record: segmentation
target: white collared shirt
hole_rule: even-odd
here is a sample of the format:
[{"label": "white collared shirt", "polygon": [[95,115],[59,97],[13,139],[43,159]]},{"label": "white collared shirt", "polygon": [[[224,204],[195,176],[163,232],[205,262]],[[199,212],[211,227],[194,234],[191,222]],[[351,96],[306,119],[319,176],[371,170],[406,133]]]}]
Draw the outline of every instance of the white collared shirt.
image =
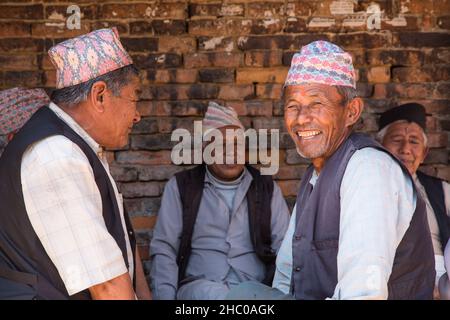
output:
[{"label": "white collared shirt", "polygon": [[[32,226],[43,246],[59,273],[70,296],[95,285],[108,281],[127,272],[126,266],[121,251],[113,237],[108,232],[102,214],[102,199],[95,180],[92,168],[84,152],[72,141],[62,135],[55,135],[39,141],[28,147],[22,158],[21,169],[21,180],[25,206]],[[84,140],[94,150],[105,169],[113,186],[119,209],[126,242],[130,276],[133,280],[134,260],[124,219],[123,200],[109,171],[109,167],[103,150],[76,121],[54,103],[50,103],[49,108]]]}]

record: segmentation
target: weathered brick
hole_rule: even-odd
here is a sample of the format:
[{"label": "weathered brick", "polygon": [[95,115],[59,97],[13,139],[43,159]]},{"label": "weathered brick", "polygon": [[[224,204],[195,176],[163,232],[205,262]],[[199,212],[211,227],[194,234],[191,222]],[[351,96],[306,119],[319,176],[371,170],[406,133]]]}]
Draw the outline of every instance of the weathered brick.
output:
[{"label": "weathered brick", "polygon": [[5,71],[0,76],[3,80],[4,85],[8,87],[15,87],[19,86],[30,87],[37,87],[42,86],[43,82],[43,73],[40,71]]},{"label": "weathered brick", "polygon": [[155,83],[195,83],[197,80],[197,70],[193,69],[148,69],[147,72],[147,79]]},{"label": "weathered brick", "polygon": [[249,51],[245,53],[244,61],[246,66],[257,67],[266,67],[277,66],[281,65],[282,55],[283,54],[281,50],[270,51],[264,50],[262,51]]},{"label": "weathered brick", "polygon": [[218,97],[218,99],[229,100],[245,100],[250,99],[254,97],[254,89],[253,85],[227,85],[229,84],[220,86],[220,91]]},{"label": "weathered brick", "polygon": [[142,198],[128,199],[124,199],[124,204],[128,212],[131,217],[144,216],[152,216],[157,215],[159,207],[160,207],[161,199],[160,197],[154,197],[150,198]]},{"label": "weathered brick", "polygon": [[430,149],[428,154],[424,162],[424,164],[446,164],[448,161],[448,150],[444,149]]},{"label": "weathered brick", "polygon": [[391,80],[390,67],[388,66],[376,66],[378,67],[373,67],[369,69],[367,76],[368,81],[372,83],[387,83]]},{"label": "weathered brick", "polygon": [[37,61],[37,57],[34,55],[0,55],[0,65],[2,69],[7,70],[16,70],[14,71],[23,70],[33,70],[37,69],[38,66]]},{"label": "weathered brick", "polygon": [[243,56],[241,53],[217,52],[205,52],[201,53],[186,54],[184,57],[184,64],[186,68],[216,67],[237,67],[242,64]]},{"label": "weathered brick", "polygon": [[415,47],[419,48],[428,47],[446,47],[450,46],[450,38],[447,33],[443,32],[442,33],[434,32],[427,32],[429,33],[421,32],[401,32],[396,35],[394,42],[398,45],[404,47]]},{"label": "weathered brick", "polygon": [[6,38],[15,37],[13,38],[22,37],[30,37],[31,33],[31,24],[29,23],[19,22],[15,21],[13,22],[0,22],[0,37],[2,38]]},{"label": "weathered brick", "polygon": [[120,164],[135,165],[142,165],[171,164],[171,152],[167,150],[160,151],[121,151],[116,153],[116,162]]},{"label": "weathered brick", "polygon": [[281,117],[276,117],[266,118],[256,117],[252,119],[253,126],[256,130],[263,129],[280,129],[280,132],[285,132],[286,130],[285,131],[284,119]]},{"label": "weathered brick", "polygon": [[170,150],[176,143],[171,141],[170,134],[154,134],[150,135],[133,135],[131,138],[131,146],[133,149],[148,150],[162,150],[166,149]]},{"label": "weathered brick", "polygon": [[433,148],[440,148],[447,147],[448,142],[448,138],[446,133],[441,133],[443,132],[438,133],[434,132],[428,132],[427,135],[428,143],[428,147]]},{"label": "weathered brick", "polygon": [[159,54],[138,54],[132,55],[133,60],[135,65],[140,69],[144,69],[151,68],[149,69],[158,68],[175,68],[181,66],[182,62],[182,59],[180,55],[175,53],[163,53]]},{"label": "weathered brick", "polygon": [[151,38],[145,37],[147,38],[121,38],[121,41],[124,47],[127,51],[132,52],[139,52],[158,51],[158,39],[156,38]]},{"label": "weathered brick", "polygon": [[267,49],[271,50],[284,49],[288,49],[293,48],[297,49],[296,42],[296,37],[289,35],[273,35],[271,36],[244,36],[238,38],[238,48],[244,51],[258,49]]},{"label": "weathered brick", "polygon": [[165,19],[163,20],[157,19],[159,20],[153,20],[151,23],[153,32],[158,35],[180,35],[186,33],[187,29],[185,20],[169,20]]},{"label": "weathered brick", "polygon": [[151,167],[147,166],[140,167],[138,168],[139,176],[139,181],[154,181],[152,180],[160,181],[167,180],[171,178],[178,172],[182,171],[187,168],[183,166],[169,165],[156,165]]},{"label": "weathered brick", "polygon": [[257,84],[256,87],[256,95],[258,98],[267,99],[272,99],[276,100],[281,98],[282,94],[282,85],[280,84]]},{"label": "weathered brick", "polygon": [[218,37],[199,36],[198,38],[197,36],[198,42],[198,46],[199,50],[219,50],[228,52],[233,51],[235,47],[234,38],[232,37],[216,36]]},{"label": "weathered brick", "polygon": [[249,3],[247,9],[247,16],[252,17],[261,17],[268,18],[284,16],[286,10],[284,2],[256,2],[252,3]]},{"label": "weathered brick", "polygon": [[30,52],[34,53],[43,51],[45,47],[45,43],[42,39],[22,38],[12,38],[8,39],[0,39],[0,52],[9,52],[13,53],[17,52],[21,53]]},{"label": "weathered brick", "polygon": [[405,82],[414,83],[427,82],[448,81],[450,78],[450,66],[443,65],[438,65],[431,67],[414,68],[406,67],[396,67],[392,69],[393,81],[405,83]]},{"label": "weathered brick", "polygon": [[450,29],[450,16],[446,16],[442,17],[439,17],[437,20],[436,24],[439,28],[444,29]]},{"label": "weathered brick", "polygon": [[191,17],[196,16],[218,16],[222,6],[222,4],[218,3],[190,3],[188,7],[189,16]]},{"label": "weathered brick", "polygon": [[151,133],[155,133],[158,132],[158,127],[157,120],[153,118],[142,118],[141,121],[134,125],[132,131],[133,134],[147,133],[147,134]]},{"label": "weathered brick", "polygon": [[403,50],[405,49],[397,50],[381,50],[378,49],[374,50],[370,50],[366,51],[366,60],[367,64],[372,65],[389,65],[387,64],[407,66],[412,65],[418,65],[422,64],[424,60],[424,55],[422,51],[416,50]]},{"label": "weathered brick", "polygon": [[182,118],[162,118],[162,117],[158,119],[159,132],[164,133],[172,133],[173,130],[181,128],[193,132],[194,125],[194,121],[202,120],[199,118],[186,117]]},{"label": "weathered brick", "polygon": [[132,182],[128,183],[120,183],[120,190],[124,197],[130,198],[160,196],[162,193],[162,187],[160,182]]},{"label": "weathered brick", "polygon": [[187,53],[194,52],[196,48],[196,40],[192,37],[188,37],[180,36],[176,37],[172,36],[160,36],[159,39],[159,51],[164,52]]},{"label": "weathered brick", "polygon": [[164,3],[154,2],[152,3],[141,3],[119,4],[104,4],[99,8],[98,17],[102,19],[120,19],[121,17],[136,18],[165,18],[186,19],[186,5],[180,2],[176,3]]},{"label": "weathered brick", "polygon": [[425,64],[436,64],[441,63],[450,64],[450,49],[448,48],[434,48],[429,54],[425,56]]},{"label": "weathered brick", "polygon": [[[52,21],[59,20],[64,21],[72,14],[67,12],[68,5],[46,5],[44,11],[45,19],[52,20]],[[97,13],[98,5],[84,5],[76,4],[79,6],[81,19],[93,20],[97,18]]]},{"label": "weathered brick", "polygon": [[[151,216],[149,217],[133,217],[131,220],[132,225],[134,230],[151,229],[155,226],[156,222],[156,216]],[[142,254],[141,256],[141,260],[143,258]]]},{"label": "weathered brick", "polygon": [[240,34],[241,31],[243,31],[241,21],[230,19],[216,18],[214,19],[198,19],[189,21],[188,26],[188,33],[192,35],[199,36],[214,36],[218,34],[225,36],[231,36],[236,34]]},{"label": "weathered brick", "polygon": [[334,42],[339,45],[345,48],[366,48],[370,49],[375,48],[380,48],[387,47],[391,42],[391,38],[390,40],[389,34],[385,33],[381,34],[382,33],[371,34],[363,32],[365,33],[341,34],[337,34],[334,38]]},{"label": "weathered brick", "polygon": [[67,38],[71,38],[75,37],[91,32],[91,28],[90,24],[86,23],[81,23],[80,29],[68,29],[65,22],[53,23],[34,23],[32,26],[32,36],[37,37],[58,38],[63,37]]},{"label": "weathered brick", "polygon": [[199,99],[216,99],[219,92],[219,87],[214,84],[193,84],[191,85],[163,85],[155,87],[155,98],[159,100],[176,100]]},{"label": "weathered brick", "polygon": [[266,100],[251,100],[249,101],[235,101],[227,102],[226,105],[231,107],[235,109],[238,115],[257,116],[265,116],[269,117],[272,116],[272,105],[273,105],[272,101]]},{"label": "weathered brick", "polygon": [[227,83],[234,82],[235,75],[235,71],[234,69],[230,69],[226,68],[228,69],[203,69],[199,70],[199,81],[202,82]]},{"label": "weathered brick", "polygon": [[320,3],[315,2],[311,2],[289,1],[286,6],[286,14],[288,17],[292,17],[305,16],[309,15],[316,10],[316,6]]},{"label": "weathered brick", "polygon": [[442,82],[438,84],[437,85],[437,86],[433,96],[436,99],[450,99],[450,83],[448,82]]},{"label": "weathered brick", "polygon": [[31,20],[37,20],[44,19],[44,10],[42,4],[28,4],[26,5],[0,5],[0,19],[10,19]]},{"label": "weathered brick", "polygon": [[288,72],[288,68],[283,68],[253,68],[237,69],[236,80],[237,83],[284,83]]},{"label": "weathered brick", "polygon": [[112,175],[113,176],[115,181],[121,182],[130,181],[136,181],[138,176],[136,168],[132,167],[127,167],[114,165],[110,167],[111,176]]},{"label": "weathered brick", "polygon": [[287,33],[301,33],[306,31],[307,29],[307,24],[305,19],[303,19],[295,17],[296,18],[288,18],[285,26],[283,31]]}]

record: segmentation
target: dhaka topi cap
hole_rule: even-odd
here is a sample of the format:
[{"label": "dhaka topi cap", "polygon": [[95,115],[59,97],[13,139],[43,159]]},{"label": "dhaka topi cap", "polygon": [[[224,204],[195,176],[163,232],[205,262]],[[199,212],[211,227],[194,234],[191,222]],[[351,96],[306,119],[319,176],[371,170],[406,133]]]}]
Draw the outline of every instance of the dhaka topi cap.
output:
[{"label": "dhaka topi cap", "polygon": [[117,29],[115,27],[106,29],[100,29],[84,35],[64,41],[52,47],[48,52],[51,60],[56,69],[56,87],[59,89],[76,85],[95,78],[133,63],[132,59],[122,46]]},{"label": "dhaka topi cap", "polygon": [[288,74],[285,82],[285,86],[315,83],[324,84],[334,86],[348,86],[356,89],[355,73],[351,55],[335,44],[321,40],[312,42],[307,45],[302,47],[299,53],[294,54]]},{"label": "dhaka topi cap", "polygon": [[0,91],[0,135],[6,135],[18,131],[31,117],[38,109],[48,104],[50,101],[49,97],[43,89],[29,89],[16,87],[11,89]]},{"label": "dhaka topi cap", "polygon": [[416,103],[408,103],[390,109],[381,114],[379,121],[379,130],[381,130],[388,125],[396,121],[401,120],[405,120],[409,122],[414,122],[420,126],[425,132],[426,128],[426,112],[424,106],[420,104]]},{"label": "dhaka topi cap", "polygon": [[239,119],[237,114],[235,110],[231,107],[223,106],[218,104],[214,102],[209,102],[208,108],[206,112],[202,123],[202,127],[204,135],[214,129],[218,129],[227,126],[235,126],[240,128],[244,131],[244,127]]}]

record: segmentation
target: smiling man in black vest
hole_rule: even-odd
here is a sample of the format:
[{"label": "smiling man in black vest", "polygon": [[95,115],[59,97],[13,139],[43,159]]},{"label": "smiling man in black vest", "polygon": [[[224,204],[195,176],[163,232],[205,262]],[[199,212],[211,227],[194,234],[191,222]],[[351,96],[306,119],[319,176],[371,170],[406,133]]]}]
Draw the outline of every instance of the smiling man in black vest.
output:
[{"label": "smiling man in black vest", "polygon": [[426,174],[418,170],[420,165],[423,163],[428,153],[428,139],[426,133],[426,115],[425,108],[421,105],[417,103],[408,103],[390,109],[383,113],[380,118],[380,126],[377,138],[382,145],[403,162],[413,177],[416,186],[422,197],[425,201],[428,221],[432,238],[434,252],[435,256],[436,274],[436,283],[435,298],[439,297],[437,288],[439,279],[445,272],[444,259],[444,250],[449,239],[450,235],[450,184],[443,180]]},{"label": "smiling man in black vest", "polygon": [[57,90],[53,91],[51,104],[38,110],[14,137],[6,148],[0,160],[0,299],[126,299],[151,298],[136,249],[133,231],[115,182],[111,177],[103,148],[119,148],[127,144],[130,131],[134,123],[141,119],[136,107],[140,85],[137,69],[133,65],[130,57],[121,45],[117,31],[113,28],[97,30],[88,34],[62,42],[49,50],[50,57],[57,71]]},{"label": "smiling man in black vest", "polygon": [[[415,189],[411,176],[403,164],[367,135],[355,133],[353,129],[363,110],[363,102],[356,94],[355,74],[350,55],[334,44],[324,41],[316,41],[305,46],[293,57],[285,85],[285,103],[284,114],[286,126],[299,154],[313,162],[302,178],[295,208],[291,219],[295,219],[287,232],[278,256],[274,288],[284,274],[290,284],[289,291],[297,299],[431,299],[435,276],[433,250],[425,212],[425,204]],[[291,266],[290,271],[283,273],[283,266]]]}]

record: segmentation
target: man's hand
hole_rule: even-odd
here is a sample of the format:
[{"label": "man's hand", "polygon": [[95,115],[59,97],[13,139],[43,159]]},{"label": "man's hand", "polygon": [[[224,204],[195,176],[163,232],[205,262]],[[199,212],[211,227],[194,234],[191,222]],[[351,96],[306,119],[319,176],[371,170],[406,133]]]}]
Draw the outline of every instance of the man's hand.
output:
[{"label": "man's hand", "polygon": [[93,300],[135,300],[136,298],[132,285],[132,283],[128,272],[121,275],[106,282],[90,287],[89,291]]},{"label": "man's hand", "polygon": [[150,300],[152,299],[152,295],[148,286],[148,285],[144,272],[142,264],[139,253],[137,247],[136,248],[135,256],[136,274],[136,294],[139,300]]}]

